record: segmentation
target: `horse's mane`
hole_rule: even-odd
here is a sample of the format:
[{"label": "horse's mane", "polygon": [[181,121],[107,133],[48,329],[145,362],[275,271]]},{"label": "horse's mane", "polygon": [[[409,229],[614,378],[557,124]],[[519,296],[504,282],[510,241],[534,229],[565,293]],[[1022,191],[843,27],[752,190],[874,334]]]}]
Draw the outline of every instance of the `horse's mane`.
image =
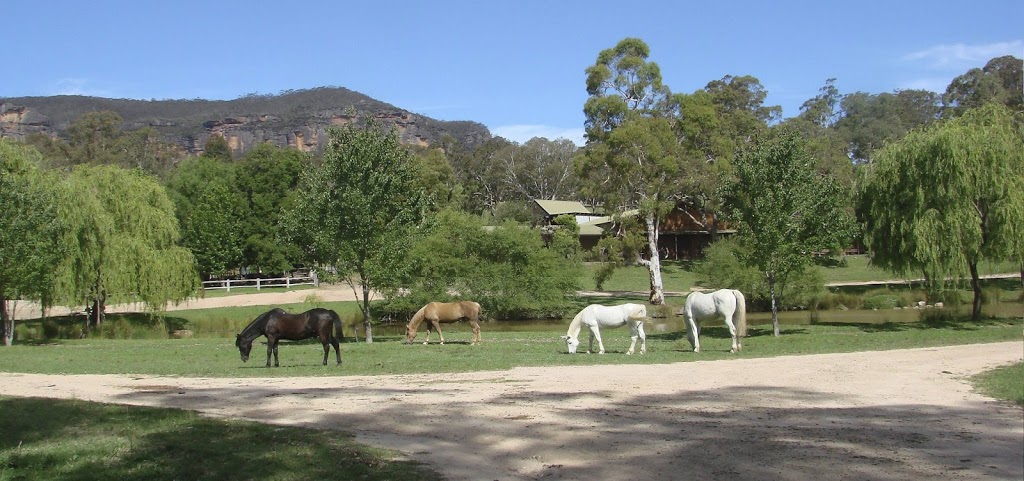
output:
[{"label": "horse's mane", "polygon": [[406,327],[413,328],[417,328],[422,322],[425,316],[425,312],[427,307],[429,303],[419,309],[412,317]]},{"label": "horse's mane", "polygon": [[575,316],[571,322],[568,327],[567,336],[571,338],[577,338],[582,327],[582,319],[584,314],[592,306],[588,306],[583,309]]},{"label": "horse's mane", "polygon": [[284,313],[285,311],[279,308],[274,308],[260,315],[247,325],[238,336],[240,338],[248,339],[257,337],[262,334],[262,330],[266,325],[272,315]]}]

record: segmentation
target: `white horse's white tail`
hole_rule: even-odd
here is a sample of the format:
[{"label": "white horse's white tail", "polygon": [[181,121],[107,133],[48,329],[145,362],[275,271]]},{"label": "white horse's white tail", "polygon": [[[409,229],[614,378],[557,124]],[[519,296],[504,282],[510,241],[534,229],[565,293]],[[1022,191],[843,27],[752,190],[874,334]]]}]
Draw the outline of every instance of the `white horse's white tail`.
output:
[{"label": "white horse's white tail", "polygon": [[743,294],[738,290],[732,290],[733,293],[736,298],[737,303],[736,312],[734,316],[734,322],[737,329],[737,333],[738,337],[745,337],[747,334],[745,298]]}]

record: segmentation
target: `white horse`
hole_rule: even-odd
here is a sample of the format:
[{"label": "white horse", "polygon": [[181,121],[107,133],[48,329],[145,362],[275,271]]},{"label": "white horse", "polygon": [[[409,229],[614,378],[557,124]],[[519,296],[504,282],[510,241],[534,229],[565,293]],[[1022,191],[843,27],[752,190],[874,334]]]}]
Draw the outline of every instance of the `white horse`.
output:
[{"label": "white horse", "polygon": [[687,337],[694,352],[700,352],[699,336],[701,321],[723,316],[732,336],[732,353],[740,351],[741,345],[739,338],[746,335],[745,298],[739,290],[721,289],[711,293],[693,292],[686,299],[683,313],[688,323]]},{"label": "white horse", "polygon": [[639,335],[641,342],[640,354],[646,353],[646,338],[643,326],[644,320],[647,316],[646,305],[628,303],[623,305],[607,306],[593,304],[586,307],[575,316],[568,328],[567,335],[562,337],[566,342],[569,353],[575,354],[579,343],[578,336],[583,326],[587,326],[590,331],[588,354],[593,350],[593,340],[597,339],[599,346],[599,353],[604,354],[605,350],[600,333],[600,327],[615,328],[629,323],[631,331],[631,345],[626,355],[632,355]]}]

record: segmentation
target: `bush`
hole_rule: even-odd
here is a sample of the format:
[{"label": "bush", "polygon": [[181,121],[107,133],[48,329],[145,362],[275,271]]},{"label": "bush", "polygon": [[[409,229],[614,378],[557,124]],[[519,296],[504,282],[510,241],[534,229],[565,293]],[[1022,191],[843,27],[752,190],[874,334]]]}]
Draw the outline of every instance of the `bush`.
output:
[{"label": "bush", "polygon": [[[376,310],[393,319],[405,319],[427,302],[466,299],[480,303],[487,317],[508,319],[560,317],[573,308],[567,297],[579,289],[578,280],[582,267],[577,249],[569,249],[561,236],[553,236],[550,247],[545,245],[539,230],[510,222],[486,230],[481,220],[467,214],[450,211],[442,211],[419,242],[410,250],[407,264],[411,268],[404,283],[407,290],[386,292],[386,302]],[[561,227],[571,231],[573,225]]]},{"label": "bush", "polygon": [[876,294],[865,298],[862,306],[866,309],[893,309],[898,307],[902,307],[905,305],[901,296],[896,294]]}]

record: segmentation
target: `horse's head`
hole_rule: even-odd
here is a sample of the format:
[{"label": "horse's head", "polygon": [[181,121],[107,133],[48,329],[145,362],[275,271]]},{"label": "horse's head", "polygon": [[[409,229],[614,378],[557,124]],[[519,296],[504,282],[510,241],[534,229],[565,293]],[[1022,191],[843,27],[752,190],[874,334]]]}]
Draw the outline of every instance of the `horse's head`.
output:
[{"label": "horse's head", "polygon": [[239,349],[242,361],[246,363],[249,358],[250,353],[252,346],[252,340],[245,341],[240,334],[236,336],[236,345]]},{"label": "horse's head", "polygon": [[411,326],[411,324],[407,324],[406,329],[406,339],[405,344],[410,344],[414,341],[417,334],[417,328]]},{"label": "horse's head", "polygon": [[560,336],[566,343],[569,354],[575,354],[579,345],[579,341],[577,337],[564,336]]}]

